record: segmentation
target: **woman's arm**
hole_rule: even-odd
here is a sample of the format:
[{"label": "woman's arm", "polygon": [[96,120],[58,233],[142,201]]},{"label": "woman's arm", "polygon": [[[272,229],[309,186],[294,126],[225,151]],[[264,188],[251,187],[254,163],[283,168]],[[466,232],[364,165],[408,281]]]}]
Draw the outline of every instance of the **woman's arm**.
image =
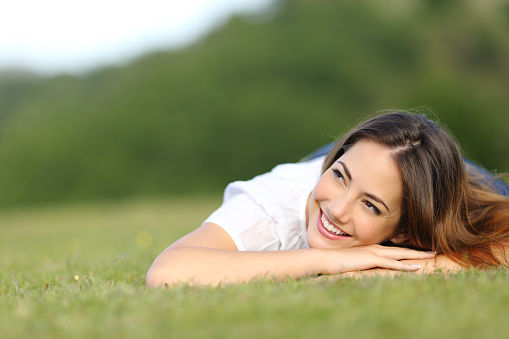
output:
[{"label": "woman's arm", "polygon": [[200,228],[177,241],[160,254],[153,263],[147,275],[147,284],[151,286],[170,285],[181,283],[204,285],[213,285],[251,281],[257,279],[270,279],[283,280],[289,277],[300,278],[317,274],[332,274],[381,267],[395,270],[414,271],[420,268],[413,264],[403,263],[401,259],[427,259],[432,258],[433,254],[401,248],[393,248],[376,245],[350,248],[346,249],[306,249],[275,251],[247,252],[238,251],[231,237],[220,227],[212,223],[205,223]]}]

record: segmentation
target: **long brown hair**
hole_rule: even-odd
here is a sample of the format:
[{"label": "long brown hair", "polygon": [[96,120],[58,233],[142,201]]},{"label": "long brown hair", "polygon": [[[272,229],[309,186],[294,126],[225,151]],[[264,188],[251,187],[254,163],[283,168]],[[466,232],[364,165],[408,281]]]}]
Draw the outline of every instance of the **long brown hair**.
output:
[{"label": "long brown hair", "polygon": [[387,111],[363,122],[346,134],[328,153],[322,166],[322,171],[326,171],[337,159],[358,141],[369,140],[388,148],[399,169],[403,184],[402,215],[394,234],[405,232],[409,235],[409,240],[403,245],[408,247],[435,251],[439,254],[443,254],[466,267],[472,266],[481,268],[493,266],[508,265],[508,260],[505,255],[505,246],[509,246],[509,199],[496,191],[491,182],[464,163],[461,151],[455,139],[446,129],[422,114],[416,114],[405,111]]}]

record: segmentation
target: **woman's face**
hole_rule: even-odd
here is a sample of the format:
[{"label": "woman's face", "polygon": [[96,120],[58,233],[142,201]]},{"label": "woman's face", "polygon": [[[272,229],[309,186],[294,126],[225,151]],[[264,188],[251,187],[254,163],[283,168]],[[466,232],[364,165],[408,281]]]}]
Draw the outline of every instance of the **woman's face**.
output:
[{"label": "woman's face", "polygon": [[343,248],[373,244],[378,244],[390,239],[401,217],[402,185],[399,172],[387,149],[376,143],[369,141],[359,141],[341,156],[321,177],[314,189],[308,202],[307,229],[307,237],[308,245],[312,248]]}]

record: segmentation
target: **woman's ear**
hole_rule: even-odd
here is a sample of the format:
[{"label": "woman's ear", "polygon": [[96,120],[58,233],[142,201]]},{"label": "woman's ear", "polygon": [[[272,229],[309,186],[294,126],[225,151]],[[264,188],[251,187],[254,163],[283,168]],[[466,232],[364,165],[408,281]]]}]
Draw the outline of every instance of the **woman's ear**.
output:
[{"label": "woman's ear", "polygon": [[407,242],[409,239],[410,241],[410,236],[408,232],[404,231],[402,231],[392,238],[390,240],[392,243],[398,245]]}]

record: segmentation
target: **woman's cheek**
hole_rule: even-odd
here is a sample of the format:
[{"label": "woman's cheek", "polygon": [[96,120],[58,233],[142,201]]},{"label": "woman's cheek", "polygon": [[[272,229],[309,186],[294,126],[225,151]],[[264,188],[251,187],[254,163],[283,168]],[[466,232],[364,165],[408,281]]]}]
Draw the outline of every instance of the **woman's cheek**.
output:
[{"label": "woman's cheek", "polygon": [[316,185],[313,191],[313,195],[315,200],[321,201],[323,200],[327,200],[330,195],[331,186],[326,177],[325,177],[327,173],[325,173],[320,179]]},{"label": "woman's cheek", "polygon": [[357,238],[365,244],[375,244],[383,241],[379,239],[382,236],[377,232],[379,224],[378,225],[368,218],[364,216],[358,214],[355,223],[355,234]]}]

